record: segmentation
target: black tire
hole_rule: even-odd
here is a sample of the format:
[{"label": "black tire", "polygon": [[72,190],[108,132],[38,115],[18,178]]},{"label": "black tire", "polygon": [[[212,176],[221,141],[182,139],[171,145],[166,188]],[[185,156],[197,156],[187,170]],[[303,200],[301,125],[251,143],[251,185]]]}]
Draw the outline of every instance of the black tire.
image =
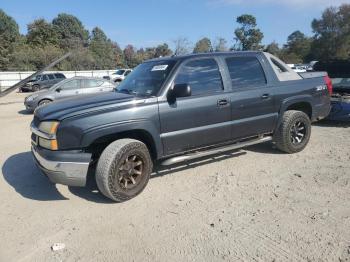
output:
[{"label": "black tire", "polygon": [[[99,159],[96,169],[96,183],[101,193],[105,196],[117,202],[122,202],[130,199],[136,196],[142,192],[148,183],[153,167],[153,163],[147,147],[145,144],[137,140],[131,139],[120,139],[110,144],[102,153]],[[134,177],[134,171],[142,172],[140,176]],[[142,163],[142,167],[136,166],[136,164],[141,161]],[[134,164],[129,165],[132,160]],[[133,159],[135,155],[137,159]],[[139,168],[137,171],[135,167]]]},{"label": "black tire", "polygon": [[38,104],[38,106],[43,106],[47,104],[52,102],[52,101],[48,99],[45,99],[41,100]]},{"label": "black tire", "polygon": [[35,92],[40,90],[40,86],[39,85],[35,85],[32,87],[32,91]]},{"label": "black tire", "polygon": [[301,151],[305,148],[309,141],[311,133],[311,122],[309,117],[303,112],[294,110],[290,110],[285,112],[281,123],[276,131],[274,135],[274,141],[278,149],[284,152],[289,153],[296,153]]}]

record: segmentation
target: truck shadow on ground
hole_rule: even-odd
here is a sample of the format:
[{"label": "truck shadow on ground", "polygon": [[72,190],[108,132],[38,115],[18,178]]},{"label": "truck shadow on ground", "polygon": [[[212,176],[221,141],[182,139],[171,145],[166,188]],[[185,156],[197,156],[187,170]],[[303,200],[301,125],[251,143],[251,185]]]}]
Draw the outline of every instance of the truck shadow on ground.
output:
[{"label": "truck shadow on ground", "polygon": [[217,154],[209,157],[209,156],[196,159],[195,160],[187,161],[169,166],[163,166],[159,164],[159,163],[155,165],[154,171],[151,176],[151,180],[152,179],[160,177],[189,169],[196,168],[196,167],[204,165],[222,161],[231,158],[240,156],[246,154],[246,152],[237,150],[231,150],[233,151],[228,151],[224,153]]},{"label": "truck shadow on ground", "polygon": [[271,142],[265,142],[267,143],[263,143],[250,146],[245,148],[246,151],[250,151],[252,152],[265,154],[276,155],[276,154],[278,155],[285,154],[285,153],[277,149],[275,145]]},{"label": "truck shadow on ground", "polygon": [[[51,183],[41,172],[34,163],[31,152],[23,152],[9,157],[5,162],[2,168],[2,172],[5,180],[10,185],[22,196],[29,199],[40,201],[46,201],[69,200],[61,194],[54,184]],[[219,154],[209,157],[205,157],[165,167],[158,164],[155,165],[154,171],[151,176],[151,179],[159,178],[168,175],[176,174],[178,172],[221,161],[231,158],[241,156],[247,153],[244,151],[235,150]],[[94,168],[90,168],[87,181],[86,187],[67,187],[72,194],[89,201],[97,203],[114,204],[115,203],[102,195],[98,189],[94,177]]]},{"label": "truck shadow on ground", "polygon": [[24,197],[29,199],[41,201],[47,201],[66,200],[66,198],[57,190],[56,186],[49,181],[40,171],[36,166],[33,160],[31,152],[24,152],[12,156],[8,158],[5,162],[2,167],[2,173],[4,178],[8,184],[12,186],[15,190],[17,192]]},{"label": "truck shadow on ground", "polygon": [[326,120],[324,120],[317,122],[313,123],[313,126],[326,127],[333,127],[346,128],[350,128],[350,121],[346,122]]},{"label": "truck shadow on ground", "polygon": [[33,115],[33,113],[29,111],[28,111],[25,109],[18,111],[18,114],[25,115]]},{"label": "truck shadow on ground", "polygon": [[[170,175],[175,173],[181,171],[197,167],[198,166],[208,164],[215,162],[222,161],[229,158],[236,157],[246,154],[246,152],[231,151],[222,154],[204,158],[200,158],[192,161],[185,162],[167,167],[162,166],[159,164],[155,164],[154,171],[151,175],[151,179],[158,178],[166,175]],[[73,194],[79,197],[83,198],[88,201],[99,203],[104,203],[106,204],[111,203],[115,204],[116,203],[108,199],[101,194],[98,189],[93,175],[95,170],[94,168],[90,168],[86,187],[69,187],[69,191]]]}]

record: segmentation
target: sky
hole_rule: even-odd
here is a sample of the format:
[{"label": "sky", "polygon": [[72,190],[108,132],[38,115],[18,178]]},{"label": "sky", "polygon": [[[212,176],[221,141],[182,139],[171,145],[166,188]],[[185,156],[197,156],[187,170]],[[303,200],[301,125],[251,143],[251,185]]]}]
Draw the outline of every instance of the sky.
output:
[{"label": "sky", "polygon": [[311,23],[314,18],[319,18],[326,7],[333,6],[338,6],[343,3],[350,3],[350,0],[123,0],[103,0],[98,1],[86,0],[1,0],[0,8],[15,19],[19,25],[21,33],[25,34],[27,30],[27,24],[38,18],[43,18],[50,21],[60,13],[64,12],[74,15],[80,19],[86,28],[90,30],[96,26],[102,28],[109,38],[116,42],[122,47],[131,44],[138,48],[152,46],[165,42],[172,46],[172,42],[179,37],[187,37],[192,44],[203,37],[209,37],[213,41],[219,37],[225,38],[231,47],[234,43],[234,29],[238,26],[235,22],[236,17],[246,13],[254,15],[257,19],[258,26],[264,34],[263,45],[275,41],[280,44],[284,44],[289,34],[298,29],[308,35],[312,35]]}]

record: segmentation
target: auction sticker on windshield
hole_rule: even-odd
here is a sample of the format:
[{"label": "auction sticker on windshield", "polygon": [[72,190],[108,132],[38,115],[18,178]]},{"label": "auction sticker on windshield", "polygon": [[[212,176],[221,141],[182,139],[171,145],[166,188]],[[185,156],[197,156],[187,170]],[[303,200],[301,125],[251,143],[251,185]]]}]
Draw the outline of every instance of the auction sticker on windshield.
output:
[{"label": "auction sticker on windshield", "polygon": [[153,67],[151,71],[163,71],[167,69],[168,65],[157,65]]}]

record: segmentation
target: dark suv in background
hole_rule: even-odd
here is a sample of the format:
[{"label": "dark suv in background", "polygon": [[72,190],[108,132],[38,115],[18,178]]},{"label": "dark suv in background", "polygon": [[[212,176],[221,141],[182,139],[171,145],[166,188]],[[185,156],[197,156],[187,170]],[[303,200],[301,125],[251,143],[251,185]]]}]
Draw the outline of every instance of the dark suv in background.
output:
[{"label": "dark suv in background", "polygon": [[42,74],[38,75],[23,86],[18,90],[21,92],[26,91],[30,91],[34,92],[43,89],[49,88],[55,84],[65,79],[66,79],[65,75],[61,73],[52,73],[48,74]]}]

